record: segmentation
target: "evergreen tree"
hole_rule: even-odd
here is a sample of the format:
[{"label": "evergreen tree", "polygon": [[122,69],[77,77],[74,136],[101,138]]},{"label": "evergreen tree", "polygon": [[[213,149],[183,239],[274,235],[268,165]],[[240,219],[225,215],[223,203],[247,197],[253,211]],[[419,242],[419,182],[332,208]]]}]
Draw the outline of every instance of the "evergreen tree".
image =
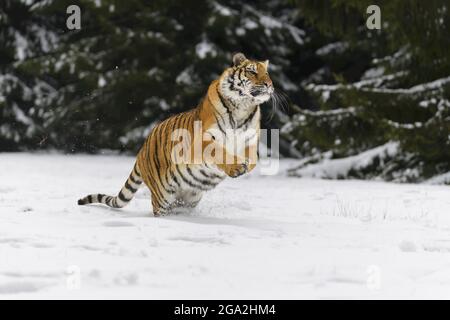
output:
[{"label": "evergreen tree", "polygon": [[[3,78],[13,75],[21,80],[14,89],[4,91],[2,111],[4,115],[1,125],[4,131],[0,145],[2,149],[23,146],[27,148],[44,148],[51,147],[73,151],[96,151],[102,148],[136,151],[155,123],[172,114],[195,107],[205,93],[208,85],[229,64],[233,52],[241,51],[254,58],[271,60],[271,73],[274,80],[295,101],[299,96],[298,80],[302,71],[290,63],[299,53],[304,45],[304,32],[300,27],[300,20],[290,4],[278,1],[262,1],[168,0],[105,0],[99,1],[83,0],[11,1],[1,4],[6,19],[8,51],[1,61]],[[52,39],[50,48],[34,48],[21,57],[17,56],[20,48],[16,38],[20,34],[26,44],[33,38],[32,26],[35,21],[40,21],[35,32]],[[71,31],[66,29],[66,7],[75,3],[81,7],[82,29]],[[19,122],[32,117],[33,125]],[[264,106],[265,116],[271,113],[270,106]],[[22,133],[31,128],[27,140]]]},{"label": "evergreen tree", "polygon": [[40,136],[38,123],[43,121],[46,117],[44,108],[47,98],[56,92],[51,83],[44,78],[29,77],[29,73],[22,66],[26,62],[49,53],[54,47],[56,36],[53,32],[47,30],[47,22],[45,18],[33,15],[30,9],[33,5],[38,5],[38,0],[34,3],[14,0],[4,0],[0,5],[0,129],[0,150],[12,150],[23,149],[30,145],[38,145],[42,142],[44,137]]},{"label": "evergreen tree", "polygon": [[[127,1],[111,0],[3,0],[0,6],[0,150],[55,148],[71,151],[97,152],[102,149],[137,150],[155,123],[171,115],[195,107],[205,93],[208,85],[229,64],[232,52],[241,51],[257,59],[270,59],[271,75],[281,95],[289,96],[293,106],[285,110],[263,106],[264,127],[283,127],[281,146],[284,153],[302,158],[301,165],[291,173],[297,175],[314,174],[331,178],[380,178],[398,181],[421,181],[450,171],[449,118],[450,70],[449,5],[444,1],[380,1],[382,30],[368,30],[366,25],[368,1],[346,0],[248,1],[226,0],[131,0]],[[68,30],[66,8],[73,4],[81,6],[82,30]]]},{"label": "evergreen tree", "polygon": [[[316,74],[332,74],[335,80],[330,82],[330,77],[312,77],[302,84],[315,98],[316,112],[300,110],[284,128],[284,137],[292,141],[292,146],[305,158],[301,166],[291,172],[295,175],[317,175],[330,178],[369,178],[380,177],[384,179],[398,181],[420,181],[450,171],[450,58],[448,54],[450,47],[450,24],[449,5],[444,1],[377,1],[381,9],[382,30],[370,30],[365,26],[367,15],[366,10],[371,1],[312,1],[302,0],[297,2],[304,16],[333,42],[317,50],[325,64]],[[317,161],[323,165],[309,165]],[[342,159],[333,162],[328,159]]]}]

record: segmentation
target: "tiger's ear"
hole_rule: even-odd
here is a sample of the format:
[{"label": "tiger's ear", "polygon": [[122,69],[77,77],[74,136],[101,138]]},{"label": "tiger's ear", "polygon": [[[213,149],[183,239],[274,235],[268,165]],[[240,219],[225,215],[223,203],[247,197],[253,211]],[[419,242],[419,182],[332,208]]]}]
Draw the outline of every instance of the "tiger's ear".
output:
[{"label": "tiger's ear", "polygon": [[233,64],[234,66],[238,66],[247,59],[243,53],[237,53],[233,55]]},{"label": "tiger's ear", "polygon": [[268,70],[269,64],[269,60],[266,60],[261,63],[264,65],[264,66],[266,70]]}]

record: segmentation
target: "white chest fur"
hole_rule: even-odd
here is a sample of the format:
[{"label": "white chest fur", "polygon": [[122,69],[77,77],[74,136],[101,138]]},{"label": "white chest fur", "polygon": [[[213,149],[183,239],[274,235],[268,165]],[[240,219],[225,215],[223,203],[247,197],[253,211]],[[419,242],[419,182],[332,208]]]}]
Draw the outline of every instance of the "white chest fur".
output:
[{"label": "white chest fur", "polygon": [[226,111],[220,114],[220,115],[217,119],[217,123],[209,128],[208,131],[215,139],[215,143],[226,149],[227,153],[234,155],[238,155],[243,153],[246,147],[252,147],[257,145],[258,141],[258,133],[260,126],[260,110],[258,105],[254,109],[248,110],[233,110],[232,112]]}]

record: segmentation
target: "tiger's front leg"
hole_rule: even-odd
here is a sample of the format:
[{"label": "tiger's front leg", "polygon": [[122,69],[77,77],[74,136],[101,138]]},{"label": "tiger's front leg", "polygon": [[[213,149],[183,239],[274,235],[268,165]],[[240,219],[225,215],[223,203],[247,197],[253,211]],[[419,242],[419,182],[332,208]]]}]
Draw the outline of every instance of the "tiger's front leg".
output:
[{"label": "tiger's front leg", "polygon": [[245,153],[247,156],[248,165],[248,169],[247,172],[251,172],[256,166],[258,159],[258,146],[256,145],[253,145],[246,147]]},{"label": "tiger's front leg", "polygon": [[257,159],[257,146],[248,146],[245,150],[245,157],[233,156],[233,162],[229,164],[226,163],[218,165],[220,169],[226,173],[229,177],[235,178],[240,176],[251,171],[256,167]]},{"label": "tiger's front leg", "polygon": [[220,165],[218,166],[230,177],[235,178],[247,173],[249,168],[247,160],[240,160],[242,161],[241,163],[237,163]]}]

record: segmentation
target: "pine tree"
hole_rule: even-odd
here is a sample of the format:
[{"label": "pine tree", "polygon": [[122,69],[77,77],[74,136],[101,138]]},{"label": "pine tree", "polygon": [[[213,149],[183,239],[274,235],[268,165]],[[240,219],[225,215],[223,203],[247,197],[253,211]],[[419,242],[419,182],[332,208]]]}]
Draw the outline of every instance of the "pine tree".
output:
[{"label": "pine tree", "polygon": [[[332,43],[317,50],[326,65],[318,73],[331,73],[335,81],[320,79],[303,82],[304,86],[314,97],[318,112],[300,111],[284,128],[285,138],[292,140],[292,145],[305,158],[301,166],[291,172],[295,175],[315,175],[331,178],[380,178],[397,181],[422,181],[450,171],[450,58],[448,54],[450,47],[449,31],[450,27],[449,5],[443,1],[378,1],[382,14],[382,30],[369,30],[365,27],[366,11],[371,1],[296,1],[305,17],[326,36],[330,37]],[[342,159],[336,162],[329,159]],[[316,162],[321,164],[309,165]]]},{"label": "pine tree", "polygon": [[[290,63],[303,49],[305,34],[301,27],[301,22],[290,4],[278,1],[262,1],[168,0],[104,0],[100,1],[82,0],[11,1],[0,4],[9,20],[3,25],[7,27],[7,57],[2,60],[2,77],[20,76],[17,93],[7,89],[2,100],[4,117],[2,138],[0,147],[53,148],[75,151],[95,152],[103,148],[119,150],[137,150],[155,123],[172,114],[195,107],[206,91],[208,85],[225,67],[229,66],[232,52],[241,51],[254,58],[271,60],[271,74],[277,84],[295,101],[302,92],[298,80],[302,75],[301,68]],[[48,48],[34,48],[21,58],[17,57],[19,48],[16,38],[20,34],[28,45],[34,36],[30,26],[36,21],[40,22],[35,32],[52,40]],[[82,15],[82,30],[67,30],[66,25],[66,7],[72,4],[80,5]],[[21,122],[20,118],[33,118],[33,124],[27,140],[22,133],[32,126]],[[264,106],[265,116],[271,113],[270,106]]]},{"label": "pine tree", "polygon": [[55,34],[46,30],[47,21],[42,17],[34,16],[29,9],[33,6],[37,5],[39,1],[25,3],[24,1],[6,0],[0,4],[0,59],[0,150],[13,150],[22,149],[29,145],[38,145],[42,142],[44,137],[40,135],[40,128],[39,124],[45,117],[43,107],[48,97],[55,92],[51,82],[33,77],[29,77],[29,73],[23,66],[28,60],[31,66],[33,58],[48,54],[54,48]]}]

